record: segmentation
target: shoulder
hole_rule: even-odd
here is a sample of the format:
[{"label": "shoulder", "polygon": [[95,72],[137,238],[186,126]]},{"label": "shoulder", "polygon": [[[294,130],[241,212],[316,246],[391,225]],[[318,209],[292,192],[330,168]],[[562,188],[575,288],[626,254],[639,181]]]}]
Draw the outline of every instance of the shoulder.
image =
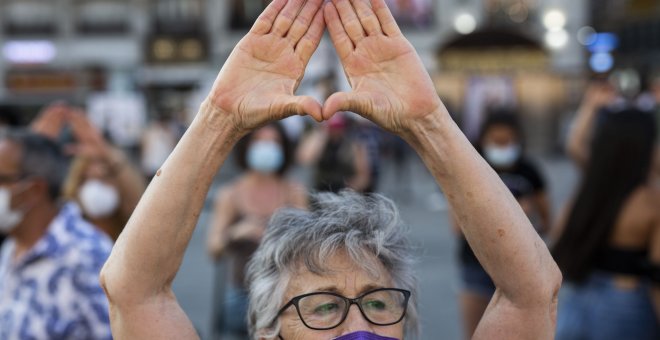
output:
[{"label": "shoulder", "polygon": [[309,198],[309,193],[306,187],[302,184],[296,181],[292,180],[285,180],[285,187],[287,191],[287,195],[289,198],[289,203],[297,207],[303,208],[307,206]]}]

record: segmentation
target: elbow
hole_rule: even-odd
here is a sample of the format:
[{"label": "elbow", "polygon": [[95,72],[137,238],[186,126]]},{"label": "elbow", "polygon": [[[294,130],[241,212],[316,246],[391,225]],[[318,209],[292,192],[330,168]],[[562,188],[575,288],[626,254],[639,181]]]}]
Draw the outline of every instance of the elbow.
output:
[{"label": "elbow", "polygon": [[511,300],[521,308],[537,310],[550,310],[555,316],[558,303],[559,292],[562,284],[562,274],[559,268],[550,255],[548,253],[548,258],[537,263],[539,264],[527,278],[520,282],[521,285],[511,295]]},{"label": "elbow", "polygon": [[550,322],[553,327],[556,327],[557,319],[559,292],[562,285],[563,277],[561,271],[555,262],[551,259],[551,264],[548,270],[549,281],[547,297],[548,309]]},{"label": "elbow", "polygon": [[549,282],[548,289],[548,294],[553,302],[556,303],[563,280],[563,276],[558,266],[554,260],[550,260],[549,268],[547,269],[548,281]]},{"label": "elbow", "polygon": [[537,283],[540,287],[539,292],[539,298],[538,302],[545,307],[549,307],[552,317],[556,320],[559,292],[562,285],[563,277],[561,272],[558,266],[554,260],[551,257],[544,266],[542,275],[538,275],[541,280]]},{"label": "elbow", "polygon": [[104,265],[101,270],[99,277],[100,284],[111,306],[117,301],[116,297],[121,289],[117,289],[115,280],[112,279],[117,277],[114,275],[113,270],[108,260]]},{"label": "elbow", "polygon": [[108,300],[110,307],[113,308],[119,307],[130,304],[132,299],[131,296],[136,296],[133,289],[134,285],[127,283],[122,273],[118,271],[116,267],[112,262],[112,257],[105,264],[101,270],[99,277],[100,284]]}]

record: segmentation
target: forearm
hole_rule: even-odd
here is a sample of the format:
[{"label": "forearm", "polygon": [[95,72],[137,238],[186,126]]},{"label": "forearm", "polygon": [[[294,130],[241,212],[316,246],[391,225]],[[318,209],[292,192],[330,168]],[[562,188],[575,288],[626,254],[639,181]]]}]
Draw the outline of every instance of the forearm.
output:
[{"label": "forearm", "polygon": [[210,185],[215,174],[240,136],[237,132],[232,130],[227,121],[218,118],[219,114],[204,104],[192,125],[155,177],[137,206],[103,270],[103,280],[106,288],[131,300],[138,299],[145,300],[154,295],[167,291],[179,267],[204,203]]},{"label": "forearm", "polygon": [[567,151],[570,157],[582,167],[586,163],[589,157],[589,152],[588,150],[589,146],[590,132],[593,125],[593,121],[595,118],[595,111],[597,110],[592,104],[583,104],[578,110],[577,114],[570,131],[567,144]]},{"label": "forearm", "polygon": [[551,292],[539,292],[540,289],[555,290],[559,284],[559,272],[547,248],[532,226],[517,202],[497,175],[479,155],[455,124],[444,109],[422,124],[416,124],[405,137],[411,145],[420,155],[432,174],[443,189],[453,210],[453,215],[475,253],[502,293],[513,302],[522,304],[538,302],[541,298],[546,299]]}]

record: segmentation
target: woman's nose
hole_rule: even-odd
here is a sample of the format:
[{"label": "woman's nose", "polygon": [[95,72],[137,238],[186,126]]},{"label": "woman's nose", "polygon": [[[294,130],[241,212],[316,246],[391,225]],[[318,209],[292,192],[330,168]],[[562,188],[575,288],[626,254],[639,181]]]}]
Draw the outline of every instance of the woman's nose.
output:
[{"label": "woman's nose", "polygon": [[365,331],[374,332],[373,325],[368,321],[365,318],[360,311],[357,305],[351,305],[346,319],[342,325],[342,335],[351,333],[359,331]]}]

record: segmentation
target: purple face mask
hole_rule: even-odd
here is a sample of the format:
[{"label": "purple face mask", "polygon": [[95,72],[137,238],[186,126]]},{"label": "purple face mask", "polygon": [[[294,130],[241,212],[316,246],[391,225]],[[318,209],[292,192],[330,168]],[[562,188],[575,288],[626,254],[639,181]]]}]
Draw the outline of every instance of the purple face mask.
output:
[{"label": "purple face mask", "polygon": [[360,331],[348,334],[336,338],[333,340],[399,340],[395,338],[381,336],[376,334],[364,331]]}]

